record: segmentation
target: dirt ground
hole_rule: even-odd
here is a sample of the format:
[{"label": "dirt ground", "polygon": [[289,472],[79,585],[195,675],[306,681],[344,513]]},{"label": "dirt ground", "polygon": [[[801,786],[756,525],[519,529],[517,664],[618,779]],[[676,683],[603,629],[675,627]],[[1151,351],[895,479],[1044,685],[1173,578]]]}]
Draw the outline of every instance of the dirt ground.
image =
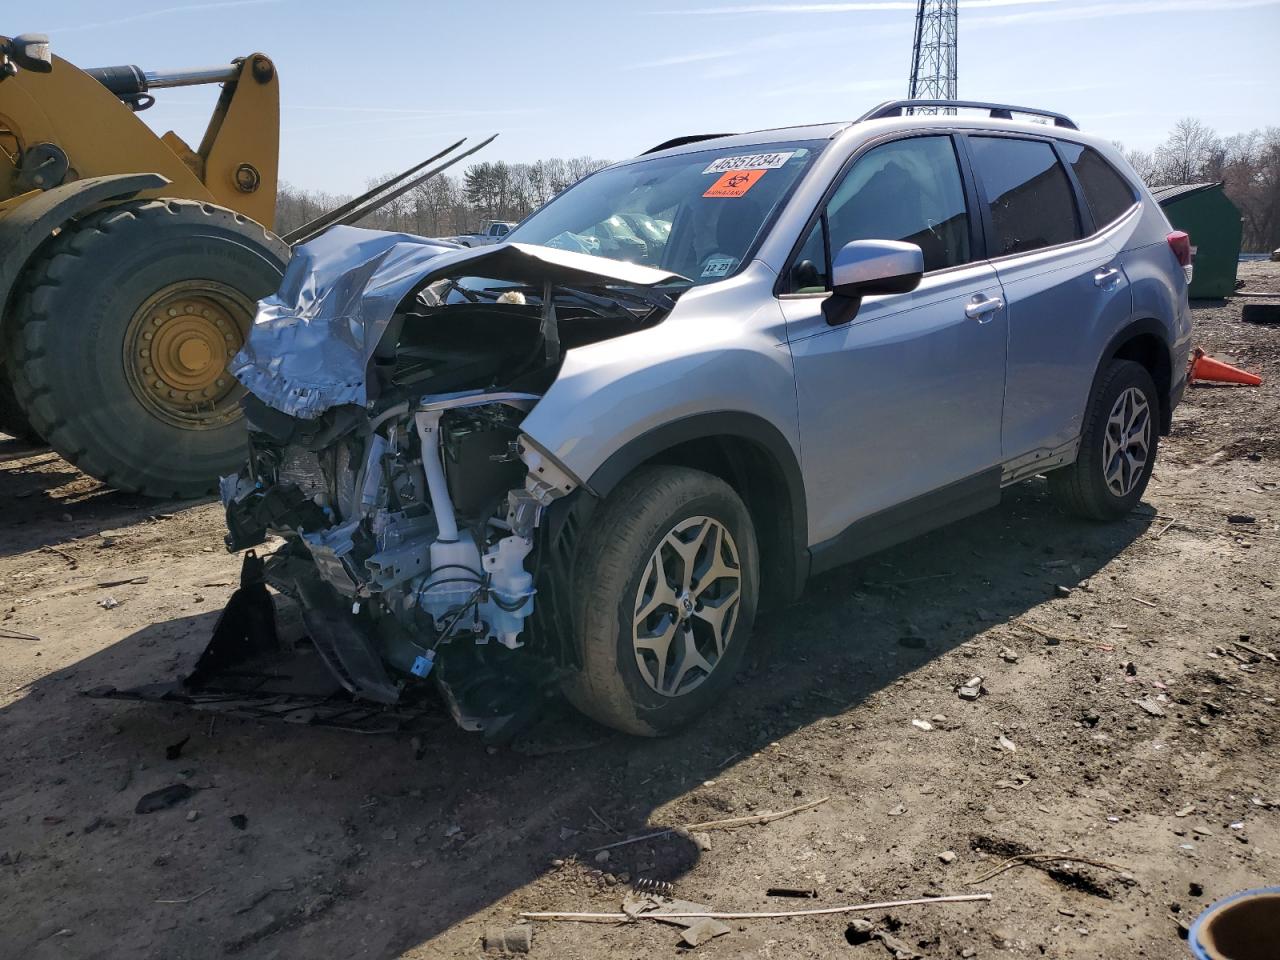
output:
[{"label": "dirt ground", "polygon": [[[1042,480],[1008,490],[1002,507],[812,582],[799,605],[761,618],[751,665],[730,699],[692,729],[668,741],[638,741],[595,727],[559,705],[510,748],[491,750],[444,719],[417,739],[218,719],[177,709],[88,699],[80,691],[167,679],[190,668],[235,580],[239,558],[224,553],[219,506],[148,502],[101,488],[51,453],[0,439],[0,956],[17,958],[480,957],[485,926],[513,924],[522,910],[614,911],[638,879],[669,880],[676,896],[721,910],[780,910],[989,891],[990,902],[900,907],[862,914],[895,942],[849,932],[851,915],[730,921],[729,933],[692,951],[703,957],[893,957],[922,957],[1185,958],[1179,927],[1218,896],[1280,880],[1280,664],[1254,651],[1280,652],[1280,328],[1242,324],[1239,301],[1196,305],[1196,341],[1215,355],[1265,374],[1262,388],[1193,389],[1179,409],[1145,502],[1125,522],[1101,526],[1067,519],[1049,503]],[[661,924],[536,923],[532,957],[612,959],[680,955],[679,929]],[[648,829],[777,811],[828,797],[827,803],[766,825],[677,835],[616,848],[604,863],[589,850]],[[140,796],[174,783],[199,789],[173,809],[135,814]],[[1280,290],[1280,264],[1244,265],[1249,290]],[[1049,853],[1087,859],[1021,865],[981,880],[1008,856]],[[767,897],[775,886],[817,889],[817,900]],[[955,688],[976,675],[986,693],[966,701]],[[167,760],[165,748],[187,738],[178,758]]]}]

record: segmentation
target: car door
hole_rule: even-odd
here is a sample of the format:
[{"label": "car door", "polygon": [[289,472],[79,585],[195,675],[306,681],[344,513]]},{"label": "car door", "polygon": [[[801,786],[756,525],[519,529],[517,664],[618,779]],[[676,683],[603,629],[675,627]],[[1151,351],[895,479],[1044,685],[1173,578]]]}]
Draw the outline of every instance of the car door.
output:
[{"label": "car door", "polygon": [[[976,479],[989,497],[998,499],[1000,424],[1005,358],[1006,317],[995,272],[980,254],[972,207],[975,200],[962,177],[955,144],[950,135],[908,136],[875,146],[858,157],[836,184],[789,266],[780,298],[794,362],[803,463],[809,507],[811,544],[833,540],[858,521],[875,517],[893,521],[928,515],[933,507],[916,499]],[[853,320],[832,327],[823,314],[832,255],[848,242],[861,239],[903,240],[922,246],[926,272],[914,292],[865,298]],[[913,500],[917,503],[899,516],[889,509]]]},{"label": "car door", "polygon": [[1104,233],[1093,233],[1089,210],[1082,208],[1054,140],[1019,136],[975,134],[965,137],[983,208],[989,252],[1007,302],[1009,341],[1002,446],[1016,476],[1065,455],[1079,436],[1100,348],[1131,314],[1131,290],[1116,249]]}]

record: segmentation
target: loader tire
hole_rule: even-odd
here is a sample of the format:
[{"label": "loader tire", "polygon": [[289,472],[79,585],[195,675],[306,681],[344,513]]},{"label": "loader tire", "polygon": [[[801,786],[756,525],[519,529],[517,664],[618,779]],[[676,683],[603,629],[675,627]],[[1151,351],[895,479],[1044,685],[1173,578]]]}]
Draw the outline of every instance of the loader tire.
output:
[{"label": "loader tire", "polygon": [[230,210],[205,203],[168,199],[124,202],[66,225],[28,268],[25,289],[7,326],[9,364],[15,393],[33,428],[61,455],[88,474],[121,490],[162,498],[194,498],[215,490],[218,476],[236,470],[245,457],[246,434],[238,401],[244,392],[224,368],[246,337],[257,300],[277,290],[289,253],[287,246],[257,223]]},{"label": "loader tire", "polygon": [[43,440],[32,426],[29,420],[14,394],[5,365],[0,362],[0,432],[17,439],[35,444],[42,444]]}]

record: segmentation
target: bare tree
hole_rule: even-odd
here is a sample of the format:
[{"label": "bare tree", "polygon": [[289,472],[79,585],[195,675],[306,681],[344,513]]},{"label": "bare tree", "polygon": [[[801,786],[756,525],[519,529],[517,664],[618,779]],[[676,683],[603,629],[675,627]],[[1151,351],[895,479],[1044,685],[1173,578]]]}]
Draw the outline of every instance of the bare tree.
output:
[{"label": "bare tree", "polygon": [[1211,178],[1214,162],[1220,152],[1220,142],[1215,132],[1197,118],[1184,118],[1177,123],[1164,143],[1157,148],[1155,155],[1158,176],[1167,184],[1184,184],[1196,182],[1202,178]]},{"label": "bare tree", "polygon": [[[586,174],[606,166],[608,162],[589,157],[551,158],[528,164],[510,164],[500,161],[473,164],[464,170],[461,179],[441,173],[359,221],[361,227],[414,233],[426,236],[450,236],[477,231],[484,219],[520,220]],[[282,181],[278,189],[276,231],[282,235],[351,198],[302,190]],[[386,178],[371,179],[370,185]]]},{"label": "bare tree", "polygon": [[1157,186],[1155,178],[1157,171],[1156,161],[1152,153],[1136,149],[1126,149],[1121,142],[1115,141],[1114,146],[1121,151],[1125,159],[1145,183],[1149,186]]},{"label": "bare tree", "polygon": [[1166,140],[1152,153],[1126,149],[1119,143],[1115,144],[1138,174],[1149,186],[1202,182],[1222,182],[1227,195],[1240,210],[1243,222],[1243,249],[1249,252],[1268,252],[1280,246],[1280,128],[1268,128],[1219,137],[1206,125],[1193,117],[1179,121]]}]

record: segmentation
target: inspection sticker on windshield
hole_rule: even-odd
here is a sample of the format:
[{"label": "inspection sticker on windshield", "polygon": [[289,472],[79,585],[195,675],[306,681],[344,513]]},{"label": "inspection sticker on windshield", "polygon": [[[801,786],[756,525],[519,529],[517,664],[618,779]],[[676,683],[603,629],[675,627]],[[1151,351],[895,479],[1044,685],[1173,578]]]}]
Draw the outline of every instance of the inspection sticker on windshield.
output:
[{"label": "inspection sticker on windshield", "polygon": [[796,151],[785,151],[730,157],[723,157],[715,160],[704,169],[703,174],[724,173],[729,171],[750,170],[763,170],[781,168],[794,155]]},{"label": "inspection sticker on windshield", "polygon": [[743,196],[762,177],[769,171],[766,170],[745,170],[724,173],[702,196],[706,198],[735,198]]},{"label": "inspection sticker on windshield", "polygon": [[739,261],[736,257],[726,256],[708,258],[699,277],[703,278],[723,277],[729,274]]}]

